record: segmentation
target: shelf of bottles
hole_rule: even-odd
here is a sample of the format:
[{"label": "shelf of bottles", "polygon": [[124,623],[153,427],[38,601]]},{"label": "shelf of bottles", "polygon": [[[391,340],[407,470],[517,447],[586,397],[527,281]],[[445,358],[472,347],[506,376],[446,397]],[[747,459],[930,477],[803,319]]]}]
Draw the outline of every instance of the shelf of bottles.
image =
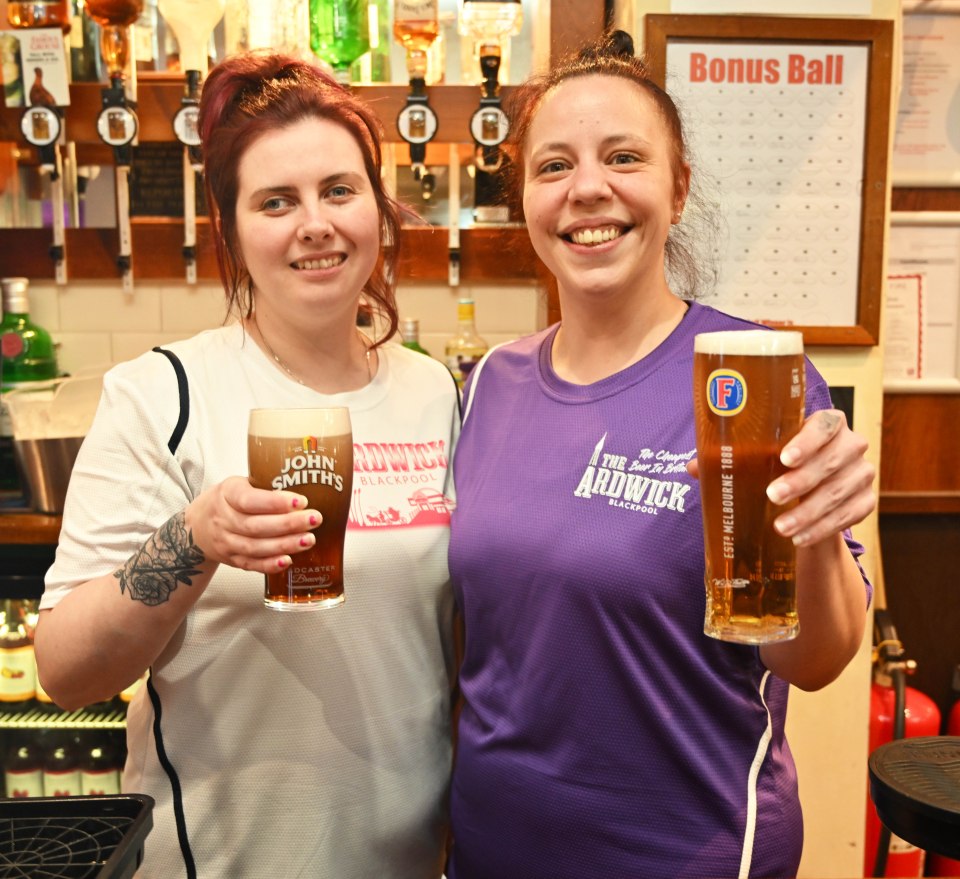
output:
[{"label": "shelf of bottles", "polygon": [[39,686],[33,649],[33,632],[36,626],[38,602],[34,599],[4,599],[0,604],[0,758],[5,796],[9,798],[119,793],[120,773],[125,755],[126,704],[138,684],[113,699],[68,712],[59,710]]},{"label": "shelf of bottles", "polygon": [[[464,282],[545,281],[546,274],[515,217],[511,216],[493,167],[482,160],[499,154],[506,128],[493,126],[496,143],[490,148],[489,129],[476,120],[492,118],[490,104],[508,100],[512,87],[533,68],[533,25],[539,0],[256,0],[69,0],[54,0],[45,4],[8,2],[11,25],[18,9],[50,7],[47,19],[21,17],[19,24],[66,26],[72,77],[64,117],[65,257],[59,276],[51,263],[49,185],[36,174],[37,155],[23,140],[19,107],[0,109],[0,163],[10,158],[23,180],[18,188],[21,203],[6,210],[9,192],[0,194],[0,275],[23,275],[33,278],[110,278],[131,265],[140,280],[177,278],[184,246],[191,245],[196,279],[218,278],[203,208],[182,192],[195,182],[165,154],[180,147],[173,122],[185,98],[184,69],[202,68],[234,51],[270,47],[321,60],[370,104],[381,120],[398,197],[425,218],[425,226],[404,230],[402,276],[426,282],[448,280],[449,241],[439,228],[459,227],[459,275]],[[121,158],[104,135],[105,85],[122,83],[135,122],[127,122],[126,133],[134,131],[129,199],[112,192],[104,199],[116,209],[106,215],[90,206],[113,182]],[[420,107],[414,107],[414,128],[398,124],[418,87],[433,114],[436,126],[424,136],[416,126]],[[150,189],[164,173],[181,177],[158,181],[168,195],[160,207]],[[495,45],[498,69],[492,81],[483,57]],[[600,0],[576,0],[575,6],[601,4]],[[116,174],[117,189],[127,177]],[[179,187],[180,199],[168,196]]]}]

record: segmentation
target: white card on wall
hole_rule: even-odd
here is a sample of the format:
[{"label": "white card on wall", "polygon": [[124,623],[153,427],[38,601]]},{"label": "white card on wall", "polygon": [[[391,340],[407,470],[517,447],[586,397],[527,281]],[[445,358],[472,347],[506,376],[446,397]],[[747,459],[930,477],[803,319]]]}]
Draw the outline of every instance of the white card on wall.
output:
[{"label": "white card on wall", "polygon": [[716,296],[709,303],[739,316],[775,325],[844,326],[858,322],[859,263],[869,47],[845,44],[668,41],[666,55],[666,86],[679,103],[696,168],[706,172],[707,188],[716,187],[726,234],[719,253],[720,275]]}]

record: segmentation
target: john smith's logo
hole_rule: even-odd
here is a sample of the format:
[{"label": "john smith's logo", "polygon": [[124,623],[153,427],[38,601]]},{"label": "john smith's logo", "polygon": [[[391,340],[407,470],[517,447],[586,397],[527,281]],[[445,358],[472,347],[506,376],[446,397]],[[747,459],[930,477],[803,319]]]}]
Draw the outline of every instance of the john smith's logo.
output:
[{"label": "john smith's logo", "polygon": [[737,371],[730,369],[719,369],[713,371],[708,378],[706,390],[707,394],[707,400],[710,410],[717,415],[730,416],[739,413],[744,407],[747,397],[747,387],[743,376]]}]

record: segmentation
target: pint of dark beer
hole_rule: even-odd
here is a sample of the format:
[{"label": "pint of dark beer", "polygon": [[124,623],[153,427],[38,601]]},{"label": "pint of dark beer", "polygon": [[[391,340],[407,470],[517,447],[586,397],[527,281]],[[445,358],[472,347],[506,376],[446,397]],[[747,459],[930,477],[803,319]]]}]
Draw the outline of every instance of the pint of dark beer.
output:
[{"label": "pint of dark beer", "polygon": [[266,607],[284,611],[313,609],[338,605],[344,601],[343,565],[343,547],[352,494],[353,458],[352,428],[348,408],[323,408],[319,409],[256,409],[249,412],[248,455],[251,485],[259,488],[294,491],[305,496],[309,507],[321,511],[322,522],[313,532],[317,541],[312,548],[292,555],[292,565],[287,569],[266,575],[265,600]]},{"label": "pint of dark beer", "polygon": [[772,523],[788,506],[775,506],[766,496],[766,487],[786,470],[778,458],[785,444],[799,431],[804,419],[805,375],[802,333],[750,330],[698,334],[694,344],[694,406],[705,547],[706,635],[723,640],[755,644],[794,638],[799,630],[796,601],[796,556],[793,541],[776,533]]}]

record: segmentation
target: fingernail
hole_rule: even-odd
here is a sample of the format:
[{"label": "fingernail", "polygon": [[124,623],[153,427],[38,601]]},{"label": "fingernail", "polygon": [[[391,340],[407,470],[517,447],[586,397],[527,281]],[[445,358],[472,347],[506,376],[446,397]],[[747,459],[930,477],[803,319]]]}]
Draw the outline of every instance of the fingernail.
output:
[{"label": "fingernail", "polygon": [[312,537],[303,536],[305,537],[301,537],[299,542],[301,547],[307,547],[312,545],[314,541],[313,541]]},{"label": "fingernail", "polygon": [[281,558],[277,559],[277,564],[278,568],[284,568],[287,566],[288,562],[285,558]]},{"label": "fingernail", "polygon": [[788,515],[779,518],[774,522],[774,526],[781,535],[788,536],[795,528],[797,523],[793,516]]},{"label": "fingernail", "polygon": [[309,519],[309,523],[311,526],[315,526],[319,524],[319,521],[316,515],[310,515]]},{"label": "fingernail", "polygon": [[773,482],[766,488],[766,493],[769,500],[775,504],[781,504],[786,500],[790,490],[782,483],[778,482]]},{"label": "fingernail", "polygon": [[796,546],[801,546],[807,544],[808,535],[805,533],[795,535],[792,539],[792,543]]},{"label": "fingernail", "polygon": [[782,450],[780,457],[781,463],[785,466],[791,467],[798,463],[800,456],[800,452],[796,447],[788,446]]},{"label": "fingernail", "polygon": [[292,501],[292,505],[293,509],[298,509],[300,505],[301,498],[299,496],[295,496]]}]

